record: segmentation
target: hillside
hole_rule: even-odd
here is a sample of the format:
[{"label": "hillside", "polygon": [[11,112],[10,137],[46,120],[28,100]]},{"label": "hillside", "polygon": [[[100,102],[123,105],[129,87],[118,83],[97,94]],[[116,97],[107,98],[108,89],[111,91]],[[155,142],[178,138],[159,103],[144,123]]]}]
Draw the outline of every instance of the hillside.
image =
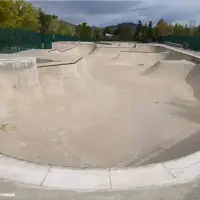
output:
[{"label": "hillside", "polygon": [[137,24],[130,22],[124,22],[126,23],[122,23],[115,25],[107,26],[113,30],[114,30],[118,29],[116,28],[120,26],[121,27],[131,27],[132,30],[135,30],[137,26]]}]

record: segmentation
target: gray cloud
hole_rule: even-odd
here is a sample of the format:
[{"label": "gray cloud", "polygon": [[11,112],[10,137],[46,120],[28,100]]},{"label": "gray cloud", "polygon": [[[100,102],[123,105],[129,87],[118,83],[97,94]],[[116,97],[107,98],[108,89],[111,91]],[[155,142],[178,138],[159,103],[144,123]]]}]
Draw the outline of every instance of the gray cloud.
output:
[{"label": "gray cloud", "polygon": [[198,24],[200,19],[199,12],[200,0],[192,0],[192,2],[188,0],[175,0],[171,1],[167,0],[147,0],[125,1],[67,1],[53,1],[47,0],[42,1],[30,0],[35,6],[43,8],[47,13],[56,14],[60,18],[68,22],[77,24],[85,21],[91,25],[102,26],[114,24],[124,22],[136,22],[140,19],[145,22],[151,20],[155,23],[161,18],[171,22],[175,21],[180,22],[187,22],[192,19],[196,19]]}]

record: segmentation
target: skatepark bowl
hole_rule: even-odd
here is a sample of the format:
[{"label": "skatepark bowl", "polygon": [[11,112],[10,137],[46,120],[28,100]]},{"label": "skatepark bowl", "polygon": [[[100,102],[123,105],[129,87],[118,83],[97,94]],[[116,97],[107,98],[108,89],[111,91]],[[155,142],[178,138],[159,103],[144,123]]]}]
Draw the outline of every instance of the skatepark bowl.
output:
[{"label": "skatepark bowl", "polygon": [[200,133],[200,94],[199,90],[200,78],[200,72],[198,62],[194,62],[189,56],[163,47],[147,45],[135,45],[126,43],[107,45],[90,43],[86,44],[57,42],[54,45],[52,50],[29,50],[9,55],[0,55],[0,149],[0,153],[19,159],[30,161],[35,163],[78,168],[97,168],[134,167],[178,158],[199,150]]}]

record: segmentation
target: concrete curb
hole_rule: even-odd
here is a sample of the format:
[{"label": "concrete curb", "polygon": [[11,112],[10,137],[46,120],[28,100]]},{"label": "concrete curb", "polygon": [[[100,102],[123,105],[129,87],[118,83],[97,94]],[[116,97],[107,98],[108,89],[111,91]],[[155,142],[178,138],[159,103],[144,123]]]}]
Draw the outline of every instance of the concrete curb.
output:
[{"label": "concrete curb", "polygon": [[183,48],[174,47],[163,44],[151,44],[151,46],[162,47],[163,47],[174,52],[181,54],[185,59],[198,63],[200,63],[200,53],[198,56],[195,51],[183,49]]},{"label": "concrete curb", "polygon": [[15,182],[38,186],[43,188],[67,190],[86,191],[98,191],[104,190],[108,191],[117,190],[128,190],[141,188],[156,187],[183,183],[192,181],[200,176],[200,151],[190,155],[176,160],[135,168],[103,169],[74,169],[35,164],[30,162],[23,161],[0,154],[0,178],[8,179]]}]

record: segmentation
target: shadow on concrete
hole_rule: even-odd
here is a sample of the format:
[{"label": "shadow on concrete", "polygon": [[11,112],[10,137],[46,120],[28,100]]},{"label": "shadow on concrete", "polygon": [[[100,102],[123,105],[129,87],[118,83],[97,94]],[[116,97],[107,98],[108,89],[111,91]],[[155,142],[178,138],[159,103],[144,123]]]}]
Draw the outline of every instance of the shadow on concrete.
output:
[{"label": "shadow on concrete", "polygon": [[[197,124],[200,124],[200,64],[196,64],[191,71],[190,71],[185,80],[188,85],[190,85],[193,90],[193,94],[196,99],[198,100],[197,102],[189,101],[183,101],[179,100],[175,102],[171,102],[168,104],[175,107],[179,109],[174,114],[179,116],[185,118],[185,119]],[[176,144],[170,148],[165,150],[158,155],[143,162],[139,165],[145,165],[149,164],[162,162],[180,158],[196,152],[200,150],[200,130],[199,130],[195,133],[193,133],[188,137]]]},{"label": "shadow on concrete", "polygon": [[200,129],[199,131],[193,134],[187,138],[171,147],[160,154],[142,163],[141,165],[145,165],[154,163],[158,163],[175,159],[186,156],[193,153],[197,151],[199,151],[200,147]]},{"label": "shadow on concrete", "polygon": [[193,94],[196,99],[200,101],[200,64],[196,64],[187,76],[186,79],[187,84],[191,86],[193,90]]},{"label": "shadow on concrete", "polygon": [[183,55],[179,54],[181,53],[173,52],[169,52],[165,58],[162,60],[182,60],[183,59]]}]

